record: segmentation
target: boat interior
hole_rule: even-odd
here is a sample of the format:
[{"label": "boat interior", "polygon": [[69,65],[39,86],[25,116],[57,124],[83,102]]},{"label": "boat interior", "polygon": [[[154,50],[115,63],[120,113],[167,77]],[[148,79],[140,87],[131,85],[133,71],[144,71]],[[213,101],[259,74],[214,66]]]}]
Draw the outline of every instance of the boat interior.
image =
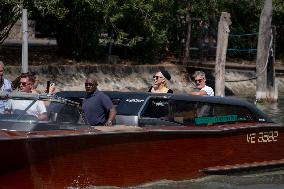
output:
[{"label": "boat interior", "polygon": [[[169,95],[161,94],[155,95],[149,93],[113,92],[105,92],[112,100],[117,109],[117,114],[114,123],[116,128],[124,126],[137,128],[138,127],[159,126],[169,126],[173,127],[178,126],[209,126],[239,123],[263,123],[272,122],[269,118],[251,104],[241,101],[217,97],[196,97],[188,95]],[[86,93],[82,91],[69,91],[65,92],[60,92],[54,95],[39,94],[15,93],[0,93],[0,99],[8,103],[10,100],[19,101],[24,104],[28,104],[22,109],[14,109],[10,112],[0,114],[0,129],[12,131],[38,131],[61,130],[77,130],[91,127],[84,117],[84,114],[81,108],[82,99],[85,97]],[[32,115],[28,112],[33,105],[39,101],[44,102],[47,112],[47,119],[43,120],[39,120],[36,116]],[[105,128],[98,127],[98,131]]]}]

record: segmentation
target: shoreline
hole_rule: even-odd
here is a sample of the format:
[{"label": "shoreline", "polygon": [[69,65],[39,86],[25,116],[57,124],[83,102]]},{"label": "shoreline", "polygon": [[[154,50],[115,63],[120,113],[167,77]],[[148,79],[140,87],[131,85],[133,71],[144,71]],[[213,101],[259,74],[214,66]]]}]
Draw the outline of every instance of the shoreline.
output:
[{"label": "shoreline", "polygon": [[[135,65],[103,64],[94,64],[83,62],[84,63],[68,64],[63,64],[36,65],[38,66],[30,65],[29,70],[37,73],[39,77],[39,90],[45,88],[46,81],[50,80],[56,84],[58,91],[65,90],[84,90],[83,84],[87,75],[91,73],[97,74],[100,90],[120,91],[147,91],[152,84],[153,80],[152,75],[161,69],[165,69],[171,73],[172,78],[167,85],[177,93],[187,93],[193,90],[190,86],[189,79],[189,75],[199,68],[197,67],[185,67],[178,65],[168,63],[164,64],[148,65]],[[256,88],[256,80],[247,80],[249,81],[235,82],[225,82],[226,92],[225,96],[243,96],[254,97]],[[232,80],[249,79],[255,75],[255,71],[249,70],[226,69],[225,80]],[[20,73],[20,66],[13,66],[5,65],[5,72],[4,76],[11,80],[17,77]],[[207,81],[206,83],[214,89],[215,82],[214,73],[214,69],[206,68],[202,68],[206,73]],[[284,78],[278,77],[277,78],[279,94],[284,94]]]}]

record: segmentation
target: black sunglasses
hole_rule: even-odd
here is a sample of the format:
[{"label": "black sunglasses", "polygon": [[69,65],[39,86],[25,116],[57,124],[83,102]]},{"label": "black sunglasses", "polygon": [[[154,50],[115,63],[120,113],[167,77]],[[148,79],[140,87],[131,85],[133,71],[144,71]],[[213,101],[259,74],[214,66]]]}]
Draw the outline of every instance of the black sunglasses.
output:
[{"label": "black sunglasses", "polygon": [[20,82],[20,87],[21,85],[25,87],[26,86],[30,84],[31,83],[24,82]]},{"label": "black sunglasses", "polygon": [[164,78],[160,76],[153,76],[154,79],[158,80],[160,78]]},{"label": "black sunglasses", "polygon": [[203,79],[199,79],[194,81],[197,83],[201,83],[203,80]]},{"label": "black sunglasses", "polygon": [[90,83],[85,83],[85,87],[91,86],[92,87],[96,84]]}]

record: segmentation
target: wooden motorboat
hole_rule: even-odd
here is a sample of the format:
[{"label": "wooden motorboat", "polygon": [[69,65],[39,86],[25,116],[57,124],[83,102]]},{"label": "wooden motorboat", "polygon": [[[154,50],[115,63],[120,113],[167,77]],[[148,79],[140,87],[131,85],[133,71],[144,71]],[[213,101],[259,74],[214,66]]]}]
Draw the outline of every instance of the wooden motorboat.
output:
[{"label": "wooden motorboat", "polygon": [[162,94],[140,93],[106,92],[115,103],[118,113],[116,117],[116,123],[113,127],[99,126],[91,126],[85,123],[80,106],[80,101],[85,96],[85,92],[62,92],[53,96],[30,94],[0,93],[0,96],[5,102],[10,99],[27,100],[32,103],[39,100],[48,102],[48,120],[42,121],[33,116],[27,114],[27,108],[23,111],[13,111],[9,114],[0,114],[0,147],[1,151],[0,162],[0,189],[13,188],[58,188],[100,186],[132,186],[160,180],[181,180],[195,178],[213,174],[230,174],[253,170],[264,170],[274,168],[282,168],[284,164],[284,127],[273,122],[252,104],[238,99],[219,97],[205,97],[176,94]]}]

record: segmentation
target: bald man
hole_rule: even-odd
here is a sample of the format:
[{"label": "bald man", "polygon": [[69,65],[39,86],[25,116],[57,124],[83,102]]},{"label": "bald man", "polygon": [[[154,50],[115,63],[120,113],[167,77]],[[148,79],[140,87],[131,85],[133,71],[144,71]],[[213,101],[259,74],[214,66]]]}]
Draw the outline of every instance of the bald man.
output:
[{"label": "bald man", "polygon": [[86,97],[83,101],[82,108],[84,112],[86,118],[89,124],[96,126],[104,125],[107,126],[112,126],[114,118],[115,118],[116,114],[116,110],[111,100],[106,94],[101,91],[97,89],[98,84],[95,75],[91,74],[87,78],[85,82],[85,89],[87,93]]}]

